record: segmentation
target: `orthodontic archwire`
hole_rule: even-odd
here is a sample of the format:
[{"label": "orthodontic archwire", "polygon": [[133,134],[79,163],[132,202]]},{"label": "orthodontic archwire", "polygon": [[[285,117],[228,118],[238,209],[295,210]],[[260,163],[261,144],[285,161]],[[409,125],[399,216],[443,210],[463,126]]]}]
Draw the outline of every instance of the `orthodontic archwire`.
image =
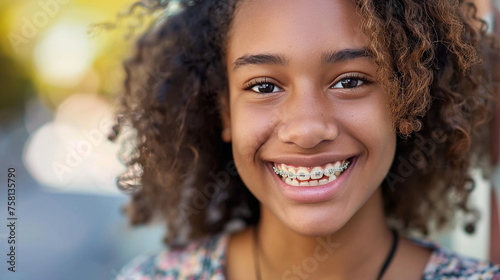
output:
[{"label": "orthodontic archwire", "polygon": [[318,171],[310,174],[306,174],[302,173],[296,174],[292,172],[285,172],[281,170],[280,170],[274,166],[273,167],[274,172],[278,175],[283,176],[294,178],[296,177],[303,178],[307,176],[314,176],[319,177],[325,175],[329,177],[335,172],[339,171],[342,172],[347,169],[350,163],[348,160],[345,164],[337,168],[331,168],[323,172],[322,171]]}]

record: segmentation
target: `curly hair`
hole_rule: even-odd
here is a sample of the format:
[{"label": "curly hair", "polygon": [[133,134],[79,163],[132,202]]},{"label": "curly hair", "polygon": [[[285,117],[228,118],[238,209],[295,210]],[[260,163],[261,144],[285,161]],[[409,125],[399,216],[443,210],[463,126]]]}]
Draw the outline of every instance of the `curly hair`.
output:
[{"label": "curly hair", "polygon": [[[123,128],[132,126],[136,132],[134,148],[126,162],[128,170],[119,177],[118,184],[121,189],[131,193],[132,199],[126,210],[133,224],[147,223],[157,217],[167,221],[166,243],[174,245],[205,235],[218,233],[238,221],[253,225],[259,218],[259,202],[247,189],[235,170],[230,144],[221,140],[222,124],[220,113],[228,105],[220,102],[228,97],[228,85],[224,60],[228,33],[237,4],[237,0],[195,1],[179,1],[180,11],[167,17],[139,39],[134,55],[125,62],[126,78],[118,119],[110,139],[115,139]],[[484,23],[475,18],[475,6],[458,0],[356,0],[359,14],[363,17],[362,30],[368,37],[369,49],[379,67],[377,75],[392,100],[390,106],[394,124],[398,132],[398,140],[394,162],[382,186],[386,217],[400,232],[416,231],[427,236],[432,226],[443,227],[453,220],[453,213],[460,210],[478,220],[478,215],[467,203],[472,184],[469,168],[479,164],[487,149],[480,141],[485,138],[486,126],[492,101],[489,79],[481,63],[482,57],[491,44],[485,33]],[[166,9],[168,2],[157,0],[153,10]]]}]

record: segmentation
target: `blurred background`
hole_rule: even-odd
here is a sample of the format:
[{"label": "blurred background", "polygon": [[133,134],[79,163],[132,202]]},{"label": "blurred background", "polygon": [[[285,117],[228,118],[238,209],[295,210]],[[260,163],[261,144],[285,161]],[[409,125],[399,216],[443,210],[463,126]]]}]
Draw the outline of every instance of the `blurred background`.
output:
[{"label": "blurred background", "polygon": [[[118,22],[115,15],[126,12],[133,1],[100,0],[0,0],[0,180],[3,184],[0,189],[0,279],[100,280],[116,278],[121,267],[139,254],[160,248],[164,231],[161,224],[131,228],[121,210],[128,198],[116,188],[116,175],[125,170],[117,154],[129,148],[106,140],[113,122],[113,113],[117,105],[115,99],[121,88],[123,77],[122,62],[132,50],[133,40],[129,33],[130,26],[140,33],[148,23],[134,22],[134,17],[110,31],[89,35],[89,25],[101,22]],[[433,236],[436,241],[461,253],[483,259],[490,258],[491,183],[479,179],[474,194],[474,203],[482,210],[483,220],[473,235],[464,234],[460,223],[446,234]],[[16,177],[16,273],[8,271],[8,252],[7,172],[7,168],[14,168]]]},{"label": "blurred background", "polygon": [[[117,23],[116,15],[127,11],[133,1],[103,0],[0,0],[0,181],[4,182],[0,188],[0,279],[52,279],[56,280],[79,279],[114,279],[121,267],[141,253],[160,248],[163,232],[162,226],[131,228],[121,210],[128,198],[117,190],[115,177],[124,170],[117,153],[125,148],[106,139],[113,122],[113,112],[116,106],[115,96],[120,92],[123,78],[122,61],[132,49],[133,39],[126,39],[129,25],[139,25],[132,16],[125,26],[93,35],[88,34],[90,25],[106,21]],[[16,273],[8,271],[8,241],[9,231],[7,227],[7,170],[10,166],[15,168],[17,190],[16,195]],[[136,27],[138,33],[142,28]]]}]

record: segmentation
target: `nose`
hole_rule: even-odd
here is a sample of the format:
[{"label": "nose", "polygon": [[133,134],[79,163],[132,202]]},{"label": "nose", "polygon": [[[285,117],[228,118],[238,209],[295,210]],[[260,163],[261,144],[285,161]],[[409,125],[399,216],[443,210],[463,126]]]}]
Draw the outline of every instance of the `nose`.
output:
[{"label": "nose", "polygon": [[320,90],[308,91],[304,90],[296,94],[290,93],[281,110],[281,124],[278,133],[278,137],[282,142],[287,143],[294,144],[302,148],[307,149],[313,148],[323,142],[335,140],[339,134],[339,129],[332,103]]}]

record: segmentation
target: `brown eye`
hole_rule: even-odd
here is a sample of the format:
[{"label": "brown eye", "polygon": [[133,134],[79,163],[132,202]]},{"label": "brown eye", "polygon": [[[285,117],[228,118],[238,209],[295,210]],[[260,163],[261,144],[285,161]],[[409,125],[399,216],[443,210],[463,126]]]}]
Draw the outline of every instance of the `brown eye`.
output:
[{"label": "brown eye", "polygon": [[348,89],[357,87],[362,85],[365,83],[362,79],[356,78],[347,78],[340,81],[333,86],[331,87],[333,88],[337,88]]},{"label": "brown eye", "polygon": [[262,94],[268,93],[272,93],[280,91],[281,89],[277,86],[271,83],[259,83],[249,88],[251,90],[258,93],[264,93]]}]

